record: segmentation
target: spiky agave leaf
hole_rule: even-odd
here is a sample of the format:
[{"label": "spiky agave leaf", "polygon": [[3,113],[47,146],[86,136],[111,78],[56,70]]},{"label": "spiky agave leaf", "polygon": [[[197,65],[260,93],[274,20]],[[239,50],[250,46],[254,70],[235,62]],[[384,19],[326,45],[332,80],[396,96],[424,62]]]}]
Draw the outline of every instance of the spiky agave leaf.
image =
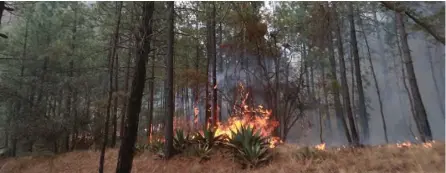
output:
[{"label": "spiky agave leaf", "polygon": [[269,147],[268,144],[267,139],[261,136],[260,131],[256,131],[254,128],[247,126],[242,126],[234,131],[231,131],[232,137],[227,145],[235,150],[235,157],[239,159],[241,163],[250,167],[256,166],[267,161],[271,158],[270,154],[268,152]]},{"label": "spiky agave leaf", "polygon": [[179,151],[180,152],[184,151],[186,148],[190,143],[190,138],[189,134],[186,134],[183,130],[179,129],[177,129],[175,133],[174,140],[174,146],[175,150]]}]

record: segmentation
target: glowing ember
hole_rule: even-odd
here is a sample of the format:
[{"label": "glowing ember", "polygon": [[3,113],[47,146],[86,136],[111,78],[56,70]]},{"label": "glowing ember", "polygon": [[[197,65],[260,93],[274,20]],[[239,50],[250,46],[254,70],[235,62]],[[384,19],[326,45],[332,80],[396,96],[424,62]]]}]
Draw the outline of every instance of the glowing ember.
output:
[{"label": "glowing ember", "polygon": [[316,149],[321,150],[325,150],[325,148],[326,144],[324,143],[320,144],[319,144],[315,146]]},{"label": "glowing ember", "polygon": [[423,143],[423,146],[426,148],[432,148],[432,143],[428,142],[427,143]]},{"label": "glowing ember", "polygon": [[400,148],[406,148],[411,146],[411,143],[409,142],[405,142],[401,143],[397,143],[397,147]]}]

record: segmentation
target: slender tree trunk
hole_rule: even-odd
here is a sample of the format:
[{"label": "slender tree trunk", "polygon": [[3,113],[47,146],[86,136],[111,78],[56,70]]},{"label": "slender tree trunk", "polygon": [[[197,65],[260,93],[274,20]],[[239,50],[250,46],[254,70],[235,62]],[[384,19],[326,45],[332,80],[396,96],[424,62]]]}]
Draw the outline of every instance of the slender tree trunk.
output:
[{"label": "slender tree trunk", "polygon": [[[204,127],[205,129],[210,127],[211,111],[210,97],[209,88],[209,69],[211,61],[214,59],[212,46],[213,42],[213,37],[214,39],[213,32],[210,30],[214,30],[213,24],[212,19],[208,18],[206,22],[206,34],[207,32],[206,39],[207,58],[206,73],[206,82],[205,101],[205,120]],[[209,3],[206,3],[206,7],[208,7]]]},{"label": "slender tree trunk", "polygon": [[[330,111],[328,99],[328,94],[327,89],[324,85],[323,87],[323,92],[324,106],[324,110],[326,118],[327,119],[325,124],[327,125],[327,132],[329,133],[328,136],[333,136],[332,133],[332,127],[331,122]],[[322,64],[321,66],[322,78],[322,82],[325,83],[326,79],[325,64]]]},{"label": "slender tree trunk", "polygon": [[216,6],[215,2],[212,2],[212,9],[210,19],[210,28],[210,46],[211,52],[209,52],[212,56],[212,61],[213,65],[212,69],[212,73],[213,89],[212,87],[213,93],[213,99],[212,108],[213,112],[212,123],[213,127],[216,127],[218,120],[218,112],[217,107],[218,107],[217,103],[218,99],[217,92],[217,71],[216,42],[216,15]]},{"label": "slender tree trunk", "polygon": [[[149,82],[149,98],[148,105],[149,110],[148,121],[147,136],[151,141],[152,133],[153,120],[154,104],[154,95],[155,87],[154,83],[155,79],[155,53],[152,58],[151,65],[151,76]],[[150,140],[149,142],[151,142]]]},{"label": "slender tree trunk", "polygon": [[[133,52],[132,45],[132,41],[129,41],[128,58],[126,64],[126,71],[124,85],[124,89],[125,97],[123,98],[126,98],[123,103],[123,107],[121,111],[120,124],[120,139],[122,143],[122,141],[124,134],[125,126],[125,122],[128,104],[128,90],[129,86],[130,70],[132,55],[132,50]],[[132,24],[133,22],[133,17],[131,17],[132,19]],[[132,31],[130,34],[133,35]],[[133,38],[132,36],[131,38]]]},{"label": "slender tree trunk", "polygon": [[[218,70],[220,74],[223,73],[223,66],[224,62],[222,57],[222,53],[221,50],[216,54],[218,55],[219,65],[219,70]],[[223,34],[222,23],[220,20],[218,29],[219,31],[219,41],[218,45],[221,45],[223,41]],[[222,121],[222,112],[221,107],[223,103],[222,101],[222,97],[220,95],[218,102],[218,109],[219,121]]]},{"label": "slender tree trunk", "polygon": [[116,2],[118,16],[116,26],[112,40],[112,46],[111,50],[109,54],[109,88],[107,104],[106,120],[105,121],[104,139],[101,150],[99,168],[99,173],[103,173],[104,162],[105,152],[107,145],[108,141],[109,129],[109,122],[111,110],[111,105],[113,94],[113,75],[114,59],[117,47],[119,36],[119,30],[121,14],[122,6],[123,2]]},{"label": "slender tree trunk", "polygon": [[358,19],[359,25],[361,28],[361,29],[367,49],[368,58],[369,64],[370,62],[370,67],[372,74],[373,79],[375,84],[376,93],[377,93],[380,111],[382,121],[383,125],[384,135],[386,143],[388,143],[388,138],[387,127],[385,118],[384,114],[382,98],[381,99],[381,94],[379,86],[373,64],[371,56],[371,54],[368,42],[367,36],[365,33],[363,26],[361,17],[359,15]]},{"label": "slender tree trunk", "polygon": [[355,67],[356,86],[358,91],[359,103],[359,108],[362,132],[363,132],[363,142],[367,143],[369,138],[369,133],[368,116],[366,110],[365,98],[364,93],[361,74],[361,69],[360,65],[359,54],[357,45],[356,32],[354,18],[353,7],[353,3],[351,2],[349,3],[348,4],[348,9],[349,15],[348,15],[350,26],[350,32],[351,46],[353,50],[354,63]]},{"label": "slender tree trunk", "polygon": [[142,21],[140,25],[140,29],[139,34],[137,37],[137,55],[136,68],[133,77],[131,90],[130,97],[128,101],[129,104],[127,110],[127,120],[124,133],[124,138],[120,147],[116,169],[116,173],[129,173],[131,172],[136,140],[139,120],[139,114],[141,109],[141,105],[145,82],[146,72],[146,65],[148,61],[148,56],[150,52],[150,41],[152,37],[152,20],[154,8],[154,2],[153,1],[149,2],[143,2],[142,9]]},{"label": "slender tree trunk", "polygon": [[[199,111],[198,113],[199,107],[199,85],[198,80],[196,80],[194,89],[193,93],[194,101],[193,105],[194,109],[194,113],[193,124],[195,129],[198,129],[198,121]],[[196,48],[195,67],[195,72],[199,72],[200,51],[200,47],[199,40],[197,40]],[[195,25],[195,30],[198,31],[198,20],[197,23]],[[196,17],[198,17],[197,15]]]},{"label": "slender tree trunk", "polygon": [[352,138],[348,128],[347,123],[343,115],[343,110],[340,99],[339,85],[337,79],[336,67],[336,63],[334,54],[334,50],[332,40],[332,36],[331,31],[328,35],[329,37],[328,42],[329,54],[329,58],[331,69],[330,67],[331,76],[330,74],[331,80],[331,87],[333,94],[334,99],[335,113],[338,120],[338,123],[339,127],[337,128],[343,128],[342,130],[340,129],[341,134],[343,131],[349,143],[352,143]]},{"label": "slender tree trunk", "polygon": [[[409,89],[407,83],[406,79],[406,74],[404,66],[404,63],[401,46],[400,47],[400,42],[398,36],[396,36],[396,40],[398,53],[399,60],[401,64],[402,79],[404,90],[407,94],[407,97],[409,101],[410,110],[412,115],[412,118],[414,118],[415,112],[412,97]],[[412,129],[412,119],[409,119],[407,124],[410,132],[412,136],[416,139],[417,138]],[[396,20],[396,18],[394,22],[395,23],[395,27],[394,27],[396,35],[398,33],[398,29]],[[393,63],[397,64],[396,61]],[[398,83],[398,80],[397,81]]]},{"label": "slender tree trunk", "polygon": [[119,65],[119,61],[118,54],[116,54],[115,57],[115,63],[114,82],[114,92],[115,94],[113,104],[113,113],[112,124],[113,128],[112,135],[111,143],[111,147],[114,148],[116,144],[117,134],[117,123],[118,105],[118,97],[119,97],[118,93],[119,89],[118,80],[119,69],[120,69]]},{"label": "slender tree trunk", "polygon": [[406,67],[408,74],[409,82],[413,100],[414,102],[415,114],[414,116],[415,122],[420,133],[420,137],[423,142],[430,141],[432,140],[432,135],[426,112],[421,96],[418,86],[413,65],[413,62],[411,57],[410,52],[409,46],[407,40],[407,35],[404,24],[403,17],[400,13],[396,13],[396,20],[400,38],[402,45],[404,63]]},{"label": "slender tree trunk", "polygon": [[356,126],[355,125],[355,120],[354,115],[352,110],[350,97],[348,85],[346,68],[344,56],[344,52],[342,38],[342,33],[340,27],[340,18],[337,13],[336,2],[334,2],[333,5],[334,20],[334,24],[336,36],[336,44],[338,49],[339,61],[341,80],[341,87],[343,99],[343,101],[345,108],[346,115],[349,123],[351,136],[348,140],[350,144],[354,145],[358,145],[359,143],[359,138]]},{"label": "slender tree trunk", "polygon": [[445,118],[444,106],[444,102],[442,100],[442,96],[440,95],[440,91],[437,80],[436,80],[434,67],[433,63],[433,59],[431,54],[429,45],[428,44],[426,40],[426,56],[428,57],[429,61],[430,69],[432,78],[434,83],[435,91],[437,92],[436,96],[437,98],[437,102],[439,105],[441,113],[442,113],[443,119]]}]

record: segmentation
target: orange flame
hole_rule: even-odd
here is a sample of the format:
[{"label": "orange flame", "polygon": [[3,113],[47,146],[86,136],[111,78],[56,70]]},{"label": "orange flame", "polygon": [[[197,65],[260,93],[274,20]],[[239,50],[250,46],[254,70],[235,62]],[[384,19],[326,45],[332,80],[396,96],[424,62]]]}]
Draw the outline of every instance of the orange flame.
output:
[{"label": "orange flame", "polygon": [[319,144],[315,146],[316,149],[321,150],[325,150],[325,148],[326,144],[324,143],[320,144]]},{"label": "orange flame", "polygon": [[409,142],[405,142],[401,143],[397,143],[397,147],[400,148],[406,148],[411,146],[411,143]]},{"label": "orange flame", "polygon": [[[278,121],[273,120],[271,119],[272,111],[265,109],[261,104],[256,108],[252,108],[245,104],[248,97],[249,93],[243,94],[242,92],[242,100],[240,105],[240,109],[236,109],[234,105],[234,112],[235,112],[233,116],[229,118],[227,122],[223,124],[220,122],[217,123],[216,131],[216,135],[224,135],[228,137],[228,138],[232,138],[232,134],[231,131],[236,131],[242,126],[247,126],[255,129],[259,132],[262,137],[268,138],[270,144],[269,148],[274,148],[278,144],[282,142],[279,137],[273,137],[272,133],[277,126],[279,125]],[[243,93],[243,85],[240,85],[241,89]]]}]

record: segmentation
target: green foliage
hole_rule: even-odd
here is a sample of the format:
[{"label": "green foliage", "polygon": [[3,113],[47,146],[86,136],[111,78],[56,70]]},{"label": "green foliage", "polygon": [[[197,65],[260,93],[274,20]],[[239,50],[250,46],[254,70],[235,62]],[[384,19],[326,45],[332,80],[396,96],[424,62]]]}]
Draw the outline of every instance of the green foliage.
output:
[{"label": "green foliage", "polygon": [[155,140],[151,142],[148,146],[148,150],[153,153],[158,153],[163,152],[164,146],[164,142],[160,140]]},{"label": "green foliage", "polygon": [[210,155],[212,150],[212,147],[205,143],[198,143],[194,145],[192,145],[191,150],[193,155],[199,157],[200,157],[201,160],[208,160],[210,159]]},{"label": "green foliage", "polygon": [[214,147],[215,145],[222,144],[224,141],[224,136],[218,135],[220,136],[216,136],[216,131],[210,128],[208,129],[203,130],[203,133],[196,133],[194,140],[195,143],[200,144],[205,144],[209,146],[210,147]]},{"label": "green foliage", "polygon": [[174,149],[180,152],[184,151],[191,143],[189,134],[185,133],[183,130],[179,129],[177,129],[175,133],[174,139],[173,143]]},{"label": "green foliage", "polygon": [[268,151],[269,149],[269,145],[267,139],[261,136],[260,131],[256,131],[254,128],[242,126],[235,131],[231,131],[233,137],[229,141],[228,146],[234,149],[235,153],[234,152],[235,156],[243,165],[251,168],[267,162],[271,159],[271,155]]}]

